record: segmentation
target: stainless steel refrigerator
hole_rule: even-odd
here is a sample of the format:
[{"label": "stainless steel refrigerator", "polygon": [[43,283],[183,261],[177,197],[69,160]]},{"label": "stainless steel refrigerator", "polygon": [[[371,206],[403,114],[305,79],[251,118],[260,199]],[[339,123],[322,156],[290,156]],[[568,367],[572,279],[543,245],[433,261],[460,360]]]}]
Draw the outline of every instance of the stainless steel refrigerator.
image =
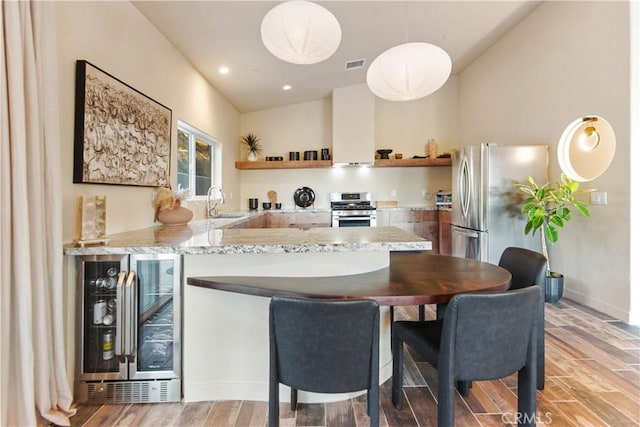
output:
[{"label": "stainless steel refrigerator", "polygon": [[524,234],[525,217],[521,212],[523,197],[517,190],[514,183],[524,183],[527,176],[531,176],[538,182],[548,182],[548,145],[512,146],[488,143],[463,147],[452,156],[452,255],[497,264],[504,248],[511,246],[526,247],[540,252],[539,239]]}]

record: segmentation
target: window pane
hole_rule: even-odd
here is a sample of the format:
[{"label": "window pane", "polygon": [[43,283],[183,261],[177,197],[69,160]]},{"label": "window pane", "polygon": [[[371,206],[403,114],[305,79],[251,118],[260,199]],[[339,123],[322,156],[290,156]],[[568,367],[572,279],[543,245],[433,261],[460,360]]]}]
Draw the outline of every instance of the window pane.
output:
[{"label": "window pane", "polygon": [[211,185],[211,176],[212,154],[212,146],[207,143],[200,140],[196,139],[196,157],[195,161],[196,169],[196,195],[206,195],[208,190]]},{"label": "window pane", "polygon": [[178,135],[177,160],[177,178],[178,188],[183,189],[189,189],[189,133],[178,129],[177,137]]},{"label": "window pane", "polygon": [[215,180],[216,174],[212,169],[220,167],[220,157],[218,153],[220,149],[220,143],[209,136],[194,128],[178,120],[177,145],[177,183],[180,189],[189,190],[190,197],[199,197],[206,196],[208,190]]}]

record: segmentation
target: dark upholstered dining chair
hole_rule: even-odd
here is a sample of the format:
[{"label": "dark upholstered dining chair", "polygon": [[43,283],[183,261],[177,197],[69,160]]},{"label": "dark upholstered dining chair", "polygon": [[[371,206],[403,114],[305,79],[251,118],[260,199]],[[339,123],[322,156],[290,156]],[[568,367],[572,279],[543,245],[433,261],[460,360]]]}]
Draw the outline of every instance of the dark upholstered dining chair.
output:
[{"label": "dark upholstered dining chair", "polygon": [[543,302],[543,295],[538,287],[532,286],[524,289],[501,292],[460,294],[453,297],[447,307],[443,319],[428,321],[396,321],[393,330],[393,363],[392,400],[397,409],[401,409],[404,401],[402,390],[403,360],[403,343],[409,345],[438,370],[438,427],[453,427],[455,423],[454,405],[456,380],[461,381],[487,380],[502,378],[518,372],[518,417],[520,425],[535,426],[536,396],[536,315]]},{"label": "dark upholstered dining chair", "polygon": [[[512,275],[509,290],[520,289],[534,285],[539,286],[544,296],[546,273],[547,260],[542,254],[525,248],[515,247],[507,247],[502,253],[498,265],[509,271]],[[545,325],[544,308],[544,304],[542,304],[536,317],[537,327],[537,377],[536,381],[537,389],[543,390],[545,381],[545,340],[544,329]],[[459,383],[459,389],[462,395],[466,396],[471,385],[470,383]],[[443,313],[447,305],[438,305],[438,313]],[[420,320],[424,320],[424,314],[422,314]]]},{"label": "dark upholstered dining chair", "polygon": [[[513,290],[520,289],[534,285],[538,286],[541,290],[543,295],[545,290],[547,260],[542,254],[528,249],[517,247],[508,247],[502,253],[498,265],[504,268],[510,272],[512,276],[511,282],[509,290]],[[544,390],[545,374],[545,339],[544,331],[545,325],[544,308],[544,304],[541,304],[536,318],[537,328],[537,389]]]},{"label": "dark upholstered dining chair", "polygon": [[273,297],[270,304],[269,327],[270,347],[269,402],[269,427],[279,425],[279,383],[291,386],[291,408],[295,411],[298,390],[322,393],[341,393],[367,390],[368,410],[371,426],[378,426],[379,407],[379,306],[374,300],[328,300]]}]

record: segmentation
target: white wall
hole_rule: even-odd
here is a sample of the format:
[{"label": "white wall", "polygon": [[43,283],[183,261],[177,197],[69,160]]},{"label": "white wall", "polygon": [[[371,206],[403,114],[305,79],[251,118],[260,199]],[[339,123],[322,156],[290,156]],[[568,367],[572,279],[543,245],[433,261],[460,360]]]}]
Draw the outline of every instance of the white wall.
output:
[{"label": "white wall", "polygon": [[617,152],[610,168],[601,178],[582,186],[608,192],[608,206],[590,206],[592,217],[588,220],[578,216],[561,231],[559,242],[551,248],[551,269],[565,274],[565,296],[624,320],[628,320],[630,303],[630,223],[629,212],[630,186],[629,135],[630,123],[629,100],[629,4],[625,2],[545,2],[463,72],[460,76],[460,145],[484,141],[494,141],[507,144],[547,144],[551,146],[551,176],[556,181],[560,175],[556,152],[557,142],[565,127],[578,117],[594,114],[603,116],[612,124],[617,136]]},{"label": "white wall", "polygon": [[[319,150],[323,148],[331,148],[332,140],[332,130],[331,99],[328,97],[324,99],[299,104],[247,113],[241,115],[240,126],[241,135],[251,132],[261,138],[261,144],[263,148],[261,159],[266,156],[288,156],[288,151],[299,151],[302,161],[302,153],[306,150]],[[241,158],[246,160],[247,153],[243,148]]]},{"label": "white wall", "polygon": [[[450,190],[451,168],[437,168],[344,168],[241,171],[240,205],[246,209],[246,198],[257,197],[265,201],[267,191],[276,190],[285,207],[293,207],[292,195],[296,188],[303,186],[311,187],[316,194],[316,207],[329,207],[329,193],[336,191],[371,191],[374,200],[397,200],[403,206],[430,206],[434,204],[433,194],[440,189]],[[456,77],[452,77],[441,89],[429,97],[406,103],[390,102],[375,98],[375,149],[391,148],[409,158],[415,155],[426,156],[426,142],[428,138],[435,138],[439,144],[439,153],[450,151],[458,146],[457,111],[458,84]],[[326,147],[332,148],[332,121],[331,98],[326,98],[318,101],[259,111],[241,115],[241,134],[253,132],[262,138],[265,156],[281,156],[288,158],[288,151],[300,151],[301,157],[305,150],[319,150]],[[427,198],[422,195],[423,189],[428,192]]]},{"label": "white wall", "polygon": [[233,166],[238,154],[239,112],[213,88],[206,81],[159,31],[148,22],[130,2],[57,2],[60,107],[63,184],[61,195],[64,201],[63,239],[68,242],[75,237],[75,206],[78,195],[107,194],[107,234],[153,226],[153,210],[152,206],[153,188],[144,187],[83,184],[72,184],[74,127],[75,63],[77,59],[85,59],[171,109],[173,118],[171,180],[175,187],[176,158],[175,154],[176,120],[180,119],[220,140],[223,144],[223,182],[228,192],[238,192],[239,175]]},{"label": "white wall", "polygon": [[428,97],[413,101],[401,102],[393,102],[376,98],[376,148],[393,148],[395,152],[402,152],[405,157],[411,157],[415,155],[425,156],[427,139],[434,138],[438,145],[438,153],[448,152],[459,146],[458,117],[458,93],[459,89],[457,76],[452,76],[443,87]]}]

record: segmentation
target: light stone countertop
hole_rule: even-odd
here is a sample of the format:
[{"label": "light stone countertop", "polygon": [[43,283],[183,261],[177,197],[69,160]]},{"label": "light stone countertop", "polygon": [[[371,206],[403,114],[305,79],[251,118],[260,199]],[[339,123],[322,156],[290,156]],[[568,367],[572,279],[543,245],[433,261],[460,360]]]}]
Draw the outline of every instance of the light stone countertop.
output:
[{"label": "light stone countertop", "polygon": [[142,254],[149,253],[202,254],[229,254],[345,252],[399,251],[432,250],[431,242],[413,234],[395,227],[300,228],[270,228],[238,229],[224,228],[240,222],[245,221],[247,217],[230,219],[207,219],[195,220],[184,226],[158,226],[107,236],[108,244],[99,246],[76,247],[70,244],[64,246],[64,255]]}]

